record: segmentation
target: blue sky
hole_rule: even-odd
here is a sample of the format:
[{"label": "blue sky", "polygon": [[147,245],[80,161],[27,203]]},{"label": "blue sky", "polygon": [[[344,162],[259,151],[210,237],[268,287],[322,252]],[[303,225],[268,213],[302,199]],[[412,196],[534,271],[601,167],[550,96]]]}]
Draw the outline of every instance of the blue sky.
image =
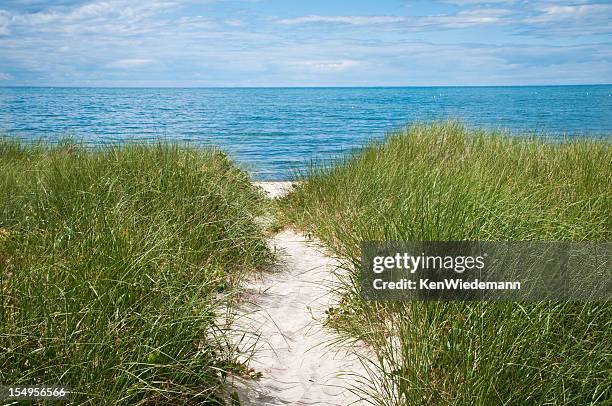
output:
[{"label": "blue sky", "polygon": [[53,86],[400,86],[560,84],[612,83],[612,1],[487,0],[394,1],[326,0],[293,1],[287,0],[138,0],[81,0],[1,0],[0,5],[0,86],[24,85]]}]

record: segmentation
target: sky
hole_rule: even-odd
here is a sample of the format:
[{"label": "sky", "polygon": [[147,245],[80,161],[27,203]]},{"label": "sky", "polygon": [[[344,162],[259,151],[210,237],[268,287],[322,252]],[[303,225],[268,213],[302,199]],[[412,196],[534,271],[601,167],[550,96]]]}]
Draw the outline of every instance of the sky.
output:
[{"label": "sky", "polygon": [[612,83],[612,1],[487,0],[394,1],[390,0],[199,0],[89,0],[0,0],[0,86],[148,86],[152,87],[283,86],[423,86],[581,84]]}]

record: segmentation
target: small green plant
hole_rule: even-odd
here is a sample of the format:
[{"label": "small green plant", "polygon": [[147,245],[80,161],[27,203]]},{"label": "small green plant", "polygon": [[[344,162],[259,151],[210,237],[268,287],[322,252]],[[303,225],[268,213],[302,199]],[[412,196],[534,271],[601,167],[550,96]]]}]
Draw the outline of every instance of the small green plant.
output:
[{"label": "small green plant", "polygon": [[313,232],[345,260],[347,270],[341,306],[329,312],[329,322],[349,340],[361,339],[370,344],[377,356],[374,360],[363,360],[376,369],[380,381],[370,382],[380,405],[421,405],[610,404],[612,397],[612,306],[608,303],[551,302],[537,303],[418,303],[372,303],[360,298],[357,271],[360,266],[360,241],[369,240],[451,241],[456,240],[611,240],[612,228],[612,148],[607,140],[565,139],[544,139],[481,131],[469,131],[456,121],[427,125],[416,125],[390,134],[384,142],[375,143],[331,166],[311,166],[295,191],[278,203],[285,222]]}]

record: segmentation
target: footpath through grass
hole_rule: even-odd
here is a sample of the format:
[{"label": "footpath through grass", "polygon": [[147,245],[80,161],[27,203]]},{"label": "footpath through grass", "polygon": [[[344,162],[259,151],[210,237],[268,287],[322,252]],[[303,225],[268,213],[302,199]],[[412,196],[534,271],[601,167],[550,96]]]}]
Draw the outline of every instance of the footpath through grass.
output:
[{"label": "footpath through grass", "polygon": [[224,344],[223,333],[215,326],[215,311],[227,301],[243,274],[272,260],[263,235],[255,220],[264,210],[264,197],[250,183],[247,175],[235,167],[221,152],[186,149],[171,145],[129,146],[89,151],[70,141],[51,148],[43,145],[28,146],[4,139],[0,143],[0,383],[15,385],[68,385],[74,392],[70,398],[76,403],[102,404],[181,403],[219,402],[227,371],[241,370]]},{"label": "footpath through grass", "polygon": [[336,309],[330,309],[329,323],[343,333],[347,340],[362,339],[369,343],[378,355],[374,363],[383,381],[373,382],[380,405],[421,404],[455,405],[530,404],[612,404],[612,305],[607,303],[550,302],[534,303],[497,303],[437,302],[376,303],[362,300],[358,292],[359,245],[362,240],[490,240],[561,240],[612,240],[612,147],[608,141],[546,141],[464,129],[460,124],[450,123],[414,126],[391,135],[383,143],[374,144],[330,167],[312,167],[301,184],[279,204],[286,222],[313,232],[343,258],[351,276],[345,283],[342,304]]}]

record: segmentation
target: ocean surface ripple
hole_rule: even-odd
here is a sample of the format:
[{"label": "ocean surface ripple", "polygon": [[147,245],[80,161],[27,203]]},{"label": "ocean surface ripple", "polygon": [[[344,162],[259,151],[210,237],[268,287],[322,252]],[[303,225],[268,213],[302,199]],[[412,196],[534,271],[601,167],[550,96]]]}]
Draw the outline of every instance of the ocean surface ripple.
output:
[{"label": "ocean surface ripple", "polygon": [[612,137],[612,85],[589,86],[492,87],[319,88],[0,88],[0,130],[21,138],[56,141],[68,134],[93,146],[128,141],[174,140],[191,144],[219,146],[252,172],[254,178],[266,180],[289,178],[311,160],[331,159],[362,145],[371,139],[378,139],[399,126],[415,122],[449,119],[461,119],[467,126],[506,130],[518,133],[577,136]]}]

